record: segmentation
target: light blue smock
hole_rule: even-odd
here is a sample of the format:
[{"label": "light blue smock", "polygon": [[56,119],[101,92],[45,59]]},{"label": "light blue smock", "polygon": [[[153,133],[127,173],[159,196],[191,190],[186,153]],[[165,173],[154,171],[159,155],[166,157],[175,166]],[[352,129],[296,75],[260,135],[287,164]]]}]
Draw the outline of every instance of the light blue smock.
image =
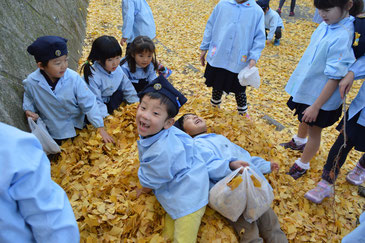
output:
[{"label": "light blue smock", "polygon": [[[348,110],[348,120],[352,118],[354,116],[359,112],[361,112],[359,117],[357,121],[358,124],[365,127],[365,83],[363,82],[361,87],[359,90],[357,95],[353,101],[352,101]],[[364,79],[365,77],[365,56],[361,56],[350,68],[351,69],[348,70],[353,72],[355,76],[355,79]]]},{"label": "light blue smock", "polygon": [[213,133],[206,133],[194,137],[194,143],[206,164],[208,171],[211,184],[211,187],[220,180],[232,172],[229,166],[229,163],[237,160],[241,160],[247,162],[252,169],[260,176],[266,180],[266,178],[262,175],[271,172],[271,163],[267,161],[260,157],[250,156],[249,152],[245,150],[241,147],[232,142],[224,136]]},{"label": "light blue smock", "polygon": [[42,148],[38,140],[34,135],[27,133],[0,122],[0,169],[1,173],[0,180],[0,243],[12,243],[16,242],[27,243],[34,242],[53,243],[62,242],[74,243],[79,242],[80,239],[78,226],[70,204],[64,190],[51,179],[50,168],[50,163]]},{"label": "light blue smock", "polygon": [[344,243],[365,243],[365,212],[363,212],[360,216],[359,220],[360,224],[351,232],[343,238],[341,242]]},{"label": "light blue smock", "polygon": [[[350,16],[345,18],[336,24],[329,25],[324,22],[321,23],[312,35],[310,43],[289,80],[285,88],[286,92],[292,96],[294,102],[310,105],[312,105],[319,96],[328,80],[333,79],[341,80],[347,73],[349,67],[356,61],[352,49],[352,44],[354,32],[354,27],[353,25],[354,17]],[[320,109],[328,111],[338,109],[342,102],[338,87],[332,95]]]},{"label": "light blue smock", "polygon": [[45,123],[50,134],[55,139],[64,139],[76,136],[75,127],[81,129],[84,127],[85,114],[92,125],[97,128],[100,127],[104,127],[103,119],[98,108],[95,95],[91,92],[84,80],[74,71],[70,69],[67,69],[63,77],[60,78],[53,92],[42,74],[38,68],[37,70],[30,74],[23,82],[24,88],[25,90],[23,104],[23,110],[29,110],[38,114]]},{"label": "light blue smock", "polygon": [[168,214],[174,219],[182,217],[192,213],[207,205],[208,201],[209,183],[208,173],[202,158],[194,151],[193,140],[190,136],[173,126],[167,130],[163,130],[151,137],[145,138],[140,138],[138,145],[140,165],[138,172],[139,180],[142,186],[152,189],[157,199]]},{"label": "light blue smock", "polygon": [[119,90],[123,92],[123,98],[129,103],[134,103],[139,101],[136,91],[131,82],[124,73],[119,65],[114,72],[108,73],[97,61],[93,65],[94,70],[91,68],[92,74],[89,78],[89,87],[91,91],[95,94],[98,105],[102,116],[105,117],[109,115],[107,109],[106,103],[110,102],[110,98],[114,93],[115,91]]},{"label": "light blue smock", "polygon": [[269,31],[269,32],[267,36],[267,40],[272,40],[276,31],[277,27],[281,27],[283,31],[284,27],[283,22],[279,14],[275,11],[269,8],[265,15],[265,29],[268,29]]},{"label": "light blue smock", "polygon": [[127,38],[127,43],[131,43],[136,37],[141,35],[143,36],[147,36],[151,39],[154,39],[156,35],[156,28],[153,16],[151,9],[146,0],[122,0],[122,14],[123,18],[122,35],[123,38]]},{"label": "light blue smock", "polygon": [[138,80],[144,79],[148,82],[150,83],[151,82],[158,77],[154,68],[153,62],[152,64],[151,62],[147,68],[147,70],[145,73],[144,69],[138,66],[136,68],[136,72],[132,73],[129,68],[128,63],[129,62],[125,62],[121,67],[123,71],[126,75],[129,80],[133,83],[137,83],[140,81]]},{"label": "light blue smock", "polygon": [[258,6],[254,0],[249,0],[239,5],[235,0],[221,0],[215,7],[206,25],[203,40],[200,47],[201,50],[208,50],[206,59],[209,64],[214,67],[223,68],[234,73],[238,73],[249,64],[249,60],[253,59],[257,62],[265,45],[266,37],[264,23],[264,14],[260,6]]}]

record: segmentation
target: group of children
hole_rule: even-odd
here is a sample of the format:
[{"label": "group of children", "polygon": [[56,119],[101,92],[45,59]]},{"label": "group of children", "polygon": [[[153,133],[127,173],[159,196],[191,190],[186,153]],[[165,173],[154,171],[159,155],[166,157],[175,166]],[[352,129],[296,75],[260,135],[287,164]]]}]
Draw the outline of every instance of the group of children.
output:
[{"label": "group of children", "polygon": [[[156,35],[152,11],[145,0],[123,0],[123,36],[120,44],[127,42],[126,55],[122,59],[122,50],[117,40],[111,36],[102,36],[94,40],[90,53],[82,68],[83,78],[68,68],[66,39],[56,36],[39,37],[27,50],[35,58],[38,68],[23,81],[25,91],[23,106],[26,116],[36,120],[39,116],[44,121],[51,136],[58,142],[76,136],[76,129],[82,129],[86,122],[91,123],[100,133],[104,142],[115,142],[104,128],[103,118],[112,113],[124,101],[128,103],[139,102],[136,115],[137,130],[140,136],[138,143],[140,166],[138,174],[142,186],[137,195],[152,191],[167,213],[164,234],[175,241],[195,242],[200,223],[208,201],[209,188],[232,171],[242,166],[250,166],[260,175],[278,169],[278,164],[266,161],[258,157],[251,157],[248,152],[221,135],[207,134],[204,120],[193,114],[185,114],[175,123],[174,117],[178,114],[179,108],[188,100],[165,79],[171,72],[158,64],[153,39]],[[309,162],[319,149],[322,128],[333,125],[340,118],[342,111],[342,98],[351,87],[353,80],[364,77],[363,57],[365,46],[358,37],[354,56],[353,51],[354,21],[361,22],[361,18],[356,17],[362,9],[362,0],[315,0],[314,4],[324,21],[314,32],[308,47],[285,88],[291,96],[287,104],[298,116],[300,123],[297,134],[290,142],[282,144],[286,148],[303,151],[301,158],[295,161],[288,174],[297,180],[309,170]],[[259,59],[266,42],[278,45],[284,27],[279,15],[269,7],[269,0],[238,0],[222,0],[215,7],[207,23],[201,45],[200,61],[203,66],[207,63],[204,75],[207,87],[212,87],[211,105],[220,107],[223,92],[235,94],[238,114],[247,115],[246,87],[240,85],[237,75],[245,66],[254,67]],[[365,132],[365,89],[363,85],[338,128],[346,130],[347,145],[333,176],[334,159],[345,139],[342,132],[331,149],[318,187],[306,193],[306,198],[318,203],[332,194],[332,185],[351,148],[365,152],[363,136]],[[281,230],[275,213],[270,209],[251,225],[242,218],[232,223],[242,242],[263,238],[267,242],[287,242],[285,235]],[[353,184],[360,184],[365,181],[365,162],[364,155],[355,168],[346,178]],[[247,230],[245,234],[239,234],[243,229]],[[269,31],[266,35],[265,28]]]}]

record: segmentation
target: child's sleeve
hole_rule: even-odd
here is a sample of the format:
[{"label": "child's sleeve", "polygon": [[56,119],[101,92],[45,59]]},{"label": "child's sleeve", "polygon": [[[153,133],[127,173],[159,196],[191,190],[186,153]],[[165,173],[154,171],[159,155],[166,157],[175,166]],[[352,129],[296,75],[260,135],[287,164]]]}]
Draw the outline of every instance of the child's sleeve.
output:
[{"label": "child's sleeve", "polygon": [[209,48],[210,43],[212,38],[212,32],[216,19],[216,12],[219,10],[217,10],[219,3],[214,9],[208,20],[206,25],[202,42],[200,46],[200,50],[208,50]]},{"label": "child's sleeve", "polygon": [[349,71],[352,71],[354,74],[355,79],[364,79],[365,77],[365,55],[357,59],[355,63],[350,66]]},{"label": "child's sleeve", "polygon": [[135,103],[139,101],[139,99],[138,97],[135,89],[131,82],[123,72],[122,80],[120,85],[118,89],[120,89],[123,93],[123,95],[128,103]]},{"label": "child's sleeve", "polygon": [[330,79],[342,79],[347,73],[349,68],[355,61],[355,57],[352,50],[350,42],[353,40],[349,38],[347,33],[345,34],[339,34],[337,38],[333,42],[328,45],[330,45],[327,54],[326,66],[324,72],[325,75]]},{"label": "child's sleeve", "polygon": [[28,110],[36,113],[38,112],[34,103],[33,98],[29,91],[26,84],[25,86],[24,84],[24,89],[23,104],[23,109],[24,111]]},{"label": "child's sleeve", "polygon": [[18,210],[26,223],[30,227],[36,242],[79,242],[79,229],[72,209],[67,196],[63,189],[51,179],[50,168],[50,163],[43,151],[40,144],[32,134],[27,137],[23,137],[8,146],[13,151],[7,154],[10,156],[8,161],[10,170],[15,172],[11,179],[10,186],[7,190],[10,198],[17,203]]},{"label": "child's sleeve", "polygon": [[84,114],[86,114],[88,119],[90,122],[95,128],[104,127],[103,117],[102,116],[99,108],[96,101],[96,97],[95,96],[87,86],[87,84],[80,78],[82,77],[77,76],[75,83],[76,95],[78,104]]},{"label": "child's sleeve", "polygon": [[251,163],[257,168],[264,174],[272,173],[271,172],[271,162],[267,161],[260,157],[253,156],[252,158],[251,156]]},{"label": "child's sleeve", "polygon": [[122,3],[122,13],[123,19],[122,34],[123,38],[127,38],[128,39],[132,37],[134,21],[134,15],[135,10],[134,1],[128,0],[123,0]]},{"label": "child's sleeve", "polygon": [[264,15],[262,11],[261,12],[255,27],[255,33],[254,35],[252,47],[249,53],[248,61],[249,60],[254,60],[257,62],[260,57],[261,53],[261,52],[265,46],[266,37],[265,30],[264,19]]},{"label": "child's sleeve", "polygon": [[238,160],[238,158],[218,158],[215,154],[213,150],[205,146],[197,140],[194,145],[196,149],[196,151],[202,158],[205,163],[209,175],[209,179],[215,183],[222,179],[230,173],[232,172],[228,164],[232,161]]},{"label": "child's sleeve", "polygon": [[158,77],[156,73],[156,70],[154,69],[154,65],[151,63],[149,67],[147,80],[149,83],[156,79]]},{"label": "child's sleeve", "polygon": [[105,117],[108,115],[107,107],[104,103],[102,96],[101,91],[102,88],[100,84],[97,83],[94,76],[90,76],[89,79],[89,86],[88,86],[94,95],[95,95],[98,107],[102,116]]}]

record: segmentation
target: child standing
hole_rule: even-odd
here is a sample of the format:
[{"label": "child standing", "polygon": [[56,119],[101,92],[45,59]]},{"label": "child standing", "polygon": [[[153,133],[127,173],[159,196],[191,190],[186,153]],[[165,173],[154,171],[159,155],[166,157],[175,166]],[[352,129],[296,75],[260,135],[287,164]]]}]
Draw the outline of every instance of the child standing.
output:
[{"label": "child standing", "polygon": [[76,136],[75,128],[82,129],[84,125],[85,114],[92,125],[97,128],[104,142],[114,142],[113,138],[104,130],[103,118],[97,105],[95,96],[88,88],[86,84],[75,71],[68,69],[67,50],[66,39],[56,36],[42,36],[35,41],[26,49],[30,54],[34,56],[37,63],[38,69],[29,75],[23,82],[25,90],[23,104],[23,108],[27,116],[35,120],[39,117],[44,121],[50,134],[59,144],[62,140]]},{"label": "child standing", "polygon": [[[333,192],[333,185],[339,173],[340,169],[344,164],[348,154],[353,148],[361,152],[365,152],[365,83],[363,83],[357,95],[351,104],[346,114],[346,147],[343,148],[339,158],[337,167],[334,168],[335,160],[338,153],[345,140],[343,131],[344,125],[344,120],[341,121],[337,128],[341,132],[329,152],[326,163],[323,168],[322,179],[315,188],[309,191],[305,195],[306,198],[316,203],[321,203],[324,198],[332,196]],[[351,67],[348,73],[340,83],[340,93],[342,97],[348,92],[353,83],[354,79],[361,79],[365,78],[365,55],[364,57],[365,50],[364,39],[361,35],[365,34],[365,19],[363,15],[362,17],[356,17],[356,22],[360,22],[362,27],[358,29],[355,23],[355,31],[360,34],[361,42],[355,39],[354,43],[358,42],[354,48],[355,55],[358,59]],[[354,169],[347,174],[346,179],[349,183],[356,185],[362,184],[365,180],[365,155],[363,154]],[[360,1],[362,7],[362,0],[358,0]]]},{"label": "child standing", "polygon": [[250,68],[255,66],[265,45],[265,40],[264,17],[262,10],[254,0],[225,0],[218,3],[215,7],[207,23],[204,33],[203,40],[200,47],[201,51],[200,61],[203,66],[205,65],[205,57],[207,53],[207,64],[204,75],[206,79],[205,84],[209,87],[213,87],[212,92],[211,105],[219,107],[222,101],[221,98],[224,92],[228,93],[233,92],[236,98],[238,113],[242,115],[247,112],[246,87],[239,84],[238,73],[249,64]]},{"label": "child standing", "polygon": [[349,11],[352,6],[352,1],[346,0],[339,1],[331,0],[315,0],[314,3],[324,21],[318,27],[312,35],[310,44],[306,50],[286,86],[285,89],[291,96],[287,104],[290,109],[295,111],[300,122],[297,135],[289,142],[281,144],[284,147],[303,151],[301,158],[296,160],[290,169],[288,174],[297,179],[306,173],[310,167],[309,162],[319,149],[322,129],[332,125],[340,118],[342,109],[340,93],[338,91],[338,86],[339,80],[347,74],[348,69],[355,59],[351,46],[353,38],[354,29],[353,22],[355,17],[349,16]]},{"label": "child standing", "polygon": [[151,9],[146,0],[122,0],[122,11],[123,19],[122,34],[122,38],[120,44],[123,46],[126,41],[128,45],[138,36],[147,36],[151,39],[154,39],[156,35],[156,28],[153,16]]},{"label": "child standing", "polygon": [[146,85],[150,83],[157,78],[156,72],[158,65],[156,60],[155,45],[149,37],[145,36],[137,36],[131,44],[129,49],[127,51],[126,57],[122,60],[120,64],[124,72],[129,79],[132,83],[137,93],[141,91]]},{"label": "child standing", "polygon": [[[265,27],[267,43],[273,43],[274,47],[280,45],[280,41],[282,34],[282,29],[284,29],[283,21],[282,20],[278,13],[272,10],[269,5],[269,0],[260,0],[256,3],[263,9],[265,16]],[[274,35],[275,33],[275,38],[273,41]],[[266,32],[269,31],[269,33]]]},{"label": "child standing", "polygon": [[138,96],[131,82],[126,76],[119,65],[122,53],[122,50],[117,40],[111,36],[101,36],[94,40],[90,53],[86,61],[81,70],[84,72],[84,79],[89,86],[90,90],[95,94],[100,111],[103,117],[105,117],[110,114],[119,107],[123,100],[125,100],[129,103],[134,103],[139,101]]},{"label": "child standing", "polygon": [[[278,164],[274,162],[269,162],[259,157],[253,157],[245,150],[232,142],[225,137],[214,133],[207,133],[207,129],[205,121],[201,118],[194,114],[185,114],[174,124],[194,138],[194,145],[205,161],[208,170],[211,187],[220,180],[231,173],[234,170],[242,166],[250,166],[259,175],[266,180],[262,173],[269,173],[273,170],[279,170]],[[270,208],[256,221],[249,223],[244,219],[242,214],[236,222],[230,222],[239,236],[240,242],[260,242],[263,240],[266,242],[287,242],[287,238],[281,229],[278,219],[274,211]],[[239,233],[244,229],[244,234]]]},{"label": "child standing", "polygon": [[185,97],[174,88],[163,76],[159,77],[138,94],[141,100],[137,110],[136,118],[137,130],[140,136],[138,143],[140,166],[138,173],[139,180],[143,188],[137,195],[141,192],[148,192],[153,190],[156,197],[166,212],[165,233],[170,239],[173,238],[175,242],[196,242],[197,235],[201,220],[208,202],[208,198],[209,182],[208,173],[202,158],[198,157],[193,146],[193,139],[188,135],[173,126],[175,117],[180,107],[187,101]]},{"label": "child standing", "polygon": [[[290,9],[290,11],[289,16],[293,16],[295,15],[294,10],[296,4],[296,0],[291,0]],[[277,12],[281,17],[282,9],[282,8],[285,2],[285,0],[280,0],[278,10],[277,8]]]}]

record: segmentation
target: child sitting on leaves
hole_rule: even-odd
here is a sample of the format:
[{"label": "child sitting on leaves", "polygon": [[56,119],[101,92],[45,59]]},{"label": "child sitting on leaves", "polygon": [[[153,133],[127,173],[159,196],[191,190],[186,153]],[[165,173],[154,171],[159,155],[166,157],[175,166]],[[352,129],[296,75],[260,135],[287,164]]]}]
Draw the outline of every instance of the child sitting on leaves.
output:
[{"label": "child sitting on leaves", "polygon": [[93,126],[98,129],[104,142],[114,142],[113,138],[104,130],[103,118],[97,105],[95,96],[89,89],[86,84],[76,72],[68,68],[67,45],[67,40],[61,37],[55,36],[41,36],[27,48],[28,53],[34,56],[38,67],[38,69],[29,75],[23,82],[25,91],[24,95],[23,106],[26,116],[36,120],[41,117],[47,127],[49,133],[54,140],[58,143],[65,139],[75,137],[76,133],[75,128],[82,129],[84,126],[85,115]]},{"label": "child sitting on leaves", "polygon": [[[206,163],[210,179],[211,187],[220,180],[229,174],[234,170],[242,166],[250,166],[259,175],[264,178],[263,173],[269,173],[273,170],[279,170],[278,164],[274,162],[269,162],[259,157],[251,157],[248,152],[225,137],[214,133],[207,133],[207,127],[204,120],[196,115],[188,113],[179,118],[174,125],[184,131],[194,138],[194,145]],[[240,242],[253,242],[265,240],[265,242],[287,242],[287,238],[281,229],[278,219],[274,211],[270,208],[256,221],[249,223],[244,219],[242,214],[236,222],[230,222],[239,236]],[[239,234],[244,229],[245,234]]]},{"label": "child sitting on leaves", "polygon": [[193,144],[193,140],[190,136],[173,126],[174,122],[174,118],[177,114],[180,107],[188,100],[171,85],[163,76],[159,76],[158,78],[148,85],[138,95],[140,98],[140,103],[137,109],[136,120],[137,128],[140,138],[138,142],[138,146],[140,165],[138,172],[139,181],[144,188],[137,190],[137,197],[143,192],[149,192],[153,190],[155,196],[167,213],[165,223],[165,229],[164,233],[167,237],[175,242],[196,242],[197,235],[201,220],[208,202],[209,180],[207,169],[201,157],[197,157]]},{"label": "child sitting on leaves", "polygon": [[[267,43],[273,43],[274,47],[280,45],[280,41],[282,34],[282,29],[284,29],[283,21],[282,20],[280,16],[277,12],[272,10],[269,5],[269,0],[260,0],[256,2],[263,10],[265,15],[265,28]],[[274,39],[274,35],[275,33],[275,37]],[[266,32],[268,31],[269,33]]]}]

